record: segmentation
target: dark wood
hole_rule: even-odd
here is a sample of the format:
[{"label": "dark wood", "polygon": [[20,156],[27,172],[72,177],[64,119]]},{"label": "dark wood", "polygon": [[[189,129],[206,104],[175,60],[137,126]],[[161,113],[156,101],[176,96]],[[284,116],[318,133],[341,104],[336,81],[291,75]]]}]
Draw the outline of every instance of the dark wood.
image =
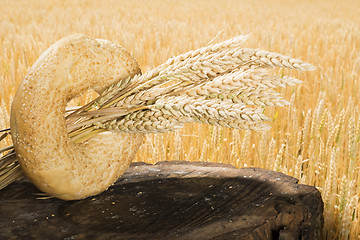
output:
[{"label": "dark wood", "polygon": [[0,239],[123,239],[127,240],[170,239],[210,239],[214,240],[235,239],[319,239],[321,234],[323,205],[320,194],[314,187],[298,184],[296,179],[277,172],[255,168],[237,169],[229,165],[206,163],[174,162],[162,162],[155,165],[140,163],[134,163],[114,185],[105,192],[97,196],[78,201],[63,201],[55,198],[43,200],[37,199],[39,191],[29,182],[16,182],[0,192]]}]

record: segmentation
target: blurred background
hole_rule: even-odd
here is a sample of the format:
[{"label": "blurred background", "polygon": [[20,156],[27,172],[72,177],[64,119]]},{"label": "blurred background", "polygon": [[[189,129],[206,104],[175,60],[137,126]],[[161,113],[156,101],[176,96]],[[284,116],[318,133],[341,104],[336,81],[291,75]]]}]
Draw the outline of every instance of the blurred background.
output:
[{"label": "blurred background", "polygon": [[[299,72],[288,70],[278,70],[280,74],[290,75],[302,80],[303,84],[285,89],[277,89],[292,105],[283,108],[267,107],[264,113],[273,120],[269,123],[273,129],[262,133],[222,128],[198,124],[189,124],[181,130],[164,134],[149,134],[136,157],[136,161],[151,162],[176,160],[203,161],[228,163],[238,167],[260,167],[275,170],[298,178],[301,183],[315,186],[321,191],[325,206],[324,217],[324,239],[360,239],[360,93],[360,0],[335,1],[315,0],[294,1],[290,0],[238,0],[202,0],[167,1],[75,0],[0,0],[0,129],[9,127],[10,106],[17,87],[29,68],[44,50],[60,38],[75,33],[83,33],[95,38],[107,39],[121,45],[136,58],[144,72],[164,62],[169,58],[178,54],[247,33],[250,37],[243,47],[259,48],[298,58],[317,67],[315,72]],[[71,101],[70,106],[82,105],[97,95],[90,91]],[[0,148],[11,144],[11,138],[0,141]]]}]

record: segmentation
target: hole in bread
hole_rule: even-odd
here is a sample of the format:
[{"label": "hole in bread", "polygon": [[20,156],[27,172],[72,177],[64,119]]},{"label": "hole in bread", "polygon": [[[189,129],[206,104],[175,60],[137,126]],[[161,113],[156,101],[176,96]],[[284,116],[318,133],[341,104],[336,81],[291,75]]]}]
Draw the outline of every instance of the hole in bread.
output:
[{"label": "hole in bread", "polygon": [[92,90],[88,90],[79,96],[74,98],[68,102],[66,108],[66,112],[67,114],[90,102],[94,99],[99,96],[99,94]]}]

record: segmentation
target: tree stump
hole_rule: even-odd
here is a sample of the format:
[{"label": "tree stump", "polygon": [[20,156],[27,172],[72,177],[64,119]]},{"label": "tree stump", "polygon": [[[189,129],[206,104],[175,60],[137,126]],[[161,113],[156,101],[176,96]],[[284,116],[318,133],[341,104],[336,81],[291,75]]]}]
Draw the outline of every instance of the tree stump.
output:
[{"label": "tree stump", "polygon": [[134,163],[112,187],[102,194],[79,201],[63,201],[55,198],[39,199],[39,191],[28,181],[17,182],[0,191],[0,239],[120,239],[124,240],[157,239],[214,239],[319,239],[323,221],[323,205],[320,194],[314,187],[298,184],[296,179],[277,172],[256,168],[247,168],[237,169],[229,165],[209,163],[175,162],[161,162],[154,165],[142,163]]}]

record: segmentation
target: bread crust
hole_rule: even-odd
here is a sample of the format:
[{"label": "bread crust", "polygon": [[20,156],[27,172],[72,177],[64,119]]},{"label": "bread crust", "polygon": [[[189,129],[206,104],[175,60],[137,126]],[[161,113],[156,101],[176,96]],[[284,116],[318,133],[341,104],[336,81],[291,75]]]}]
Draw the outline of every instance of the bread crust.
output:
[{"label": "bread crust", "polygon": [[30,69],[20,85],[12,103],[10,123],[13,143],[21,167],[28,178],[41,190],[60,199],[69,200],[81,199],[100,193],[108,188],[126,170],[141,144],[143,139],[143,134],[101,133],[90,139],[80,144],[73,143],[69,138],[64,116],[67,102],[87,90],[92,89],[100,93],[112,84],[118,81],[140,73],[140,69],[135,59],[121,47],[108,41],[92,39],[82,34],[76,34],[64,38],[55,43],[44,52]]}]

